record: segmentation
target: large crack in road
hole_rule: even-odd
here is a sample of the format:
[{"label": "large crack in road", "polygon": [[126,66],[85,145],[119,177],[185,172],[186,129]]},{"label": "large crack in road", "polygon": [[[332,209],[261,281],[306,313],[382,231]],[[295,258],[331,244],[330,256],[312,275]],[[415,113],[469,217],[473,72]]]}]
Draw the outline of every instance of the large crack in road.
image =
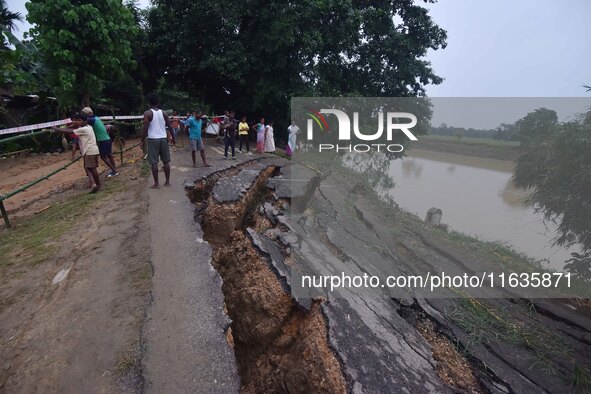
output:
[{"label": "large crack in road", "polygon": [[[534,315],[524,313],[531,301],[517,303],[512,299],[478,300],[392,298],[356,293],[341,297],[298,298],[292,291],[293,268],[298,266],[295,256],[303,250],[313,262],[317,256],[322,265],[312,267],[320,273],[337,272],[344,267],[351,272],[377,274],[364,261],[381,258],[395,274],[411,273],[419,266],[463,269],[469,261],[461,250],[433,237],[415,224],[410,225],[402,214],[378,214],[371,199],[372,191],[356,184],[344,185],[337,177],[319,176],[310,169],[293,167],[293,163],[279,158],[262,158],[204,176],[188,188],[188,195],[196,207],[196,219],[203,228],[205,239],[213,248],[212,264],[223,280],[223,291],[228,315],[232,321],[226,337],[233,346],[244,392],[484,392],[499,393],[567,389],[570,384],[563,375],[571,367],[559,359],[560,354],[540,343],[549,360],[561,370],[556,376],[545,373],[536,363],[537,351],[524,344],[495,344],[486,338],[474,343],[474,332],[457,318],[458,313],[488,312],[505,313],[508,324],[538,331],[533,338],[539,340],[548,326],[566,334],[561,339],[569,349],[586,343],[575,340],[588,336],[588,320],[558,307],[550,301],[536,301],[543,311],[550,310],[561,319],[553,319],[549,313]],[[334,203],[351,207],[352,215],[344,216],[335,210]],[[569,356],[574,365],[586,365],[587,356]],[[392,234],[384,221],[396,221],[396,234]]]},{"label": "large crack in road", "polygon": [[313,302],[305,308],[290,297],[288,289],[271,267],[266,256],[255,245],[249,233],[257,234],[272,228],[272,223],[261,214],[257,208],[265,202],[267,181],[279,171],[275,165],[248,164],[219,173],[197,183],[197,187],[190,192],[191,199],[198,206],[206,240],[211,244],[213,249],[212,264],[222,278],[226,307],[232,322],[229,337],[234,346],[243,392],[329,392],[339,393],[346,392],[346,385],[339,361],[329,346],[326,323],[318,302]]}]

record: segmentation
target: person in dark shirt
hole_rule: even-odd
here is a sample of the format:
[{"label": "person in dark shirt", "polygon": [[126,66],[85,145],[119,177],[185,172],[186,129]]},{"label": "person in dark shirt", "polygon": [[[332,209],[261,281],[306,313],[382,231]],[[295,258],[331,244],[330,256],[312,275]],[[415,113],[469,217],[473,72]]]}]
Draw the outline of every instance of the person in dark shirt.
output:
[{"label": "person in dark shirt", "polygon": [[235,144],[236,132],[238,123],[235,117],[235,111],[229,111],[228,117],[225,121],[223,126],[225,131],[224,144],[225,145],[224,154],[225,158],[228,159],[228,148],[231,147],[232,159],[235,160]]}]

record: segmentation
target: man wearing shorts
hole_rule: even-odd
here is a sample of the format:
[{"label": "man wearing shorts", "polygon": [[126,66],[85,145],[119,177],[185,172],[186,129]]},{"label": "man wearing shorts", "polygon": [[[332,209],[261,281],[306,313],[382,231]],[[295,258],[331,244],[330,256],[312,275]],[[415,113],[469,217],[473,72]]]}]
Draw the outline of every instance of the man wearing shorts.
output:
[{"label": "man wearing shorts", "polygon": [[101,159],[112,170],[107,176],[108,178],[120,175],[119,174],[116,169],[116,165],[112,153],[112,141],[101,119],[93,114],[93,110],[89,107],[86,107],[81,110],[88,116],[87,121],[88,125],[92,126],[96,139]]},{"label": "man wearing shorts", "polygon": [[67,134],[75,134],[80,139],[80,149],[83,156],[84,168],[89,179],[90,189],[90,193],[94,193],[98,191],[101,185],[97,169],[98,165],[99,150],[96,142],[96,138],[92,127],[87,124],[87,115],[82,111],[71,116],[71,118],[74,128],[62,128],[52,127],[53,130]]},{"label": "man wearing shorts", "polygon": [[158,163],[161,159],[164,165],[165,182],[165,186],[170,186],[170,153],[168,140],[171,140],[171,134],[167,130],[172,130],[168,115],[158,107],[159,100],[157,94],[151,93],[146,97],[151,108],[144,113],[141,139],[144,146],[147,139],[148,159],[151,165],[151,169],[154,180],[154,185],[150,188],[159,189]]},{"label": "man wearing shorts", "polygon": [[191,154],[193,165],[193,167],[196,167],[196,151],[199,150],[203,163],[203,167],[210,167],[206,160],[205,151],[202,138],[202,116],[199,111],[195,111],[192,116],[182,123],[189,129],[189,144],[191,148]]}]

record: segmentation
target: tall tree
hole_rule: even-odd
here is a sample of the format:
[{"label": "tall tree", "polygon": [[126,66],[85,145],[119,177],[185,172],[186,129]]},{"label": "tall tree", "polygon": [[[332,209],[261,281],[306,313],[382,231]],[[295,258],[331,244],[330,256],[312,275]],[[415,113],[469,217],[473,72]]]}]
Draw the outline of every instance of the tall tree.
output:
[{"label": "tall tree", "polygon": [[0,0],[0,26],[10,31],[14,31],[16,27],[15,23],[18,21],[23,21],[22,15],[17,12],[11,12],[8,8],[5,0]]},{"label": "tall tree", "polygon": [[131,12],[123,5],[121,0],[31,0],[26,4],[28,12],[27,20],[35,26],[31,29],[31,36],[43,55],[48,72],[48,83],[56,89],[55,93],[63,104],[89,104],[91,95],[98,94],[105,80],[110,80],[119,76],[134,64],[130,43],[130,39],[137,31]]},{"label": "tall tree", "polygon": [[21,41],[9,31],[5,29],[4,34],[14,49],[7,48],[0,51],[0,60],[2,60],[2,66],[0,66],[0,86],[11,88],[14,93],[21,94],[36,93],[36,94],[48,92],[49,88],[46,83],[46,69],[40,57],[39,51],[31,41]]},{"label": "tall tree", "polygon": [[264,113],[279,118],[287,119],[290,98],[297,95],[304,96],[362,95],[373,96],[406,96],[425,95],[425,85],[441,83],[441,78],[435,75],[429,63],[423,59],[428,48],[436,49],[445,47],[446,33],[431,21],[426,9],[409,0],[384,0],[374,1],[348,0],[325,0],[298,2],[251,0],[239,2],[227,0],[156,0],[148,17],[149,41],[161,75],[166,75],[168,80],[203,98],[218,108],[232,106],[248,113]]},{"label": "tall tree", "polygon": [[533,145],[535,145],[554,134],[559,126],[557,113],[553,110],[545,108],[539,108],[529,114],[515,123],[514,128],[515,132],[519,137],[522,146],[528,148]]},{"label": "tall tree", "polygon": [[145,30],[141,28],[144,22],[144,16],[145,11],[139,8],[138,0],[125,0],[124,5],[129,11],[133,18],[135,26],[139,26],[134,35],[128,37],[135,65],[134,69],[129,69],[104,82],[101,94],[101,100],[104,104],[113,106],[123,113],[130,114],[142,110],[141,106],[143,98],[141,86],[147,75],[147,71],[149,64],[143,56],[143,51],[145,40]]},{"label": "tall tree", "polygon": [[32,86],[37,79],[39,68],[31,66],[34,60],[35,48],[31,43],[23,43],[14,36],[13,32],[16,28],[16,22],[24,20],[19,12],[11,12],[8,8],[5,0],[0,0],[0,34],[2,38],[0,45],[0,87],[12,89],[18,93],[22,93]]},{"label": "tall tree", "polygon": [[[533,190],[527,201],[531,205],[544,214],[546,219],[558,223],[558,235],[555,242],[559,245],[579,244],[588,257],[591,249],[591,154],[591,111],[576,121],[557,123],[550,129],[543,128],[544,133],[529,133],[534,136],[529,141],[530,150],[518,159],[514,178],[517,186]],[[528,122],[535,130],[540,123]]]},{"label": "tall tree", "polygon": [[8,50],[8,43],[3,32],[12,33],[16,27],[15,23],[18,21],[22,21],[23,19],[21,14],[17,12],[11,12],[8,8],[5,0],[0,0],[0,34],[2,34],[2,41],[0,50]]}]

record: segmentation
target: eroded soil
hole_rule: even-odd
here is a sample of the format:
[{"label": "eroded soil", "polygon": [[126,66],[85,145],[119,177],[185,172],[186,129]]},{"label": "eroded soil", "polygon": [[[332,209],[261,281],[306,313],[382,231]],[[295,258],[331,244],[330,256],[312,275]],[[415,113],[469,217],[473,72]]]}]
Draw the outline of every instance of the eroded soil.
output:
[{"label": "eroded soil", "polygon": [[[256,209],[264,196],[267,181],[276,171],[276,167],[270,166],[261,171],[248,190],[235,202],[219,204],[211,193],[203,191],[203,186],[212,182],[198,182],[196,190],[192,190],[193,197],[200,206],[206,239],[214,248],[212,263],[223,279],[223,289],[228,314],[232,320],[231,336],[241,377],[242,393],[273,392],[311,392],[342,393],[347,391],[345,380],[338,359],[328,344],[325,320],[318,303],[314,303],[307,311],[294,302],[263,256],[254,247],[245,230],[251,223],[259,232],[268,229],[272,224],[261,217]],[[236,175],[238,171],[225,171],[225,177]]]}]

